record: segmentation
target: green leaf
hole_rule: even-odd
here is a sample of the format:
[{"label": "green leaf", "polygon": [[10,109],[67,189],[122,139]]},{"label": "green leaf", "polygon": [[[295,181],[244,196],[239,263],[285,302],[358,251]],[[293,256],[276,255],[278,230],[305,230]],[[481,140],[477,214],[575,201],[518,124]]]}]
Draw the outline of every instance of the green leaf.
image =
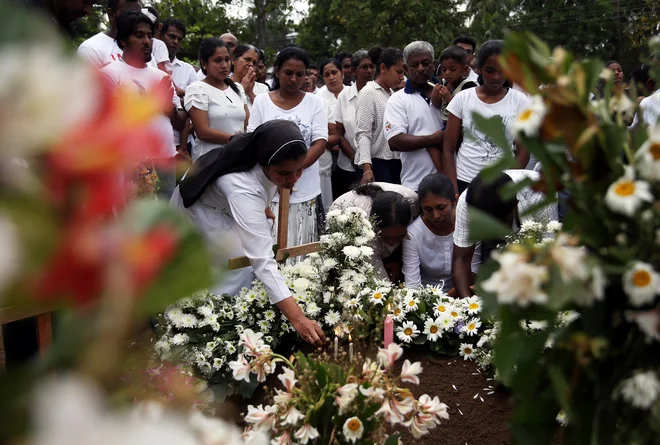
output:
[{"label": "green leaf", "polygon": [[238,388],[238,393],[242,398],[247,399],[251,398],[259,384],[258,380],[252,375],[250,382],[241,381],[241,382]]},{"label": "green leaf", "polygon": [[470,226],[469,229],[470,235],[469,239],[474,242],[479,241],[503,238],[511,233],[511,228],[484,212],[476,208],[470,206],[468,209]]},{"label": "green leaf", "polygon": [[399,441],[399,434],[393,434],[395,435],[390,435],[386,440],[383,445],[398,445]]},{"label": "green leaf", "polygon": [[568,419],[574,418],[573,415],[571,401],[571,389],[568,381],[563,374],[559,366],[555,364],[549,363],[547,365],[547,371],[553,385],[558,402],[567,415]]}]

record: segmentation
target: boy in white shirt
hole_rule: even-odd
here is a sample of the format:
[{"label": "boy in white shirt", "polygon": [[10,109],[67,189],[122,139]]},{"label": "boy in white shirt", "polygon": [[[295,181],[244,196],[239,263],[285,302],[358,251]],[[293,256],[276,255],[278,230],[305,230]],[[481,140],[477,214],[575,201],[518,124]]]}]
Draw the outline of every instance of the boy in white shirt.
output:
[{"label": "boy in white shirt", "polygon": [[157,160],[159,178],[159,193],[168,200],[174,188],[174,158],[176,151],[172,130],[172,125],[179,130],[185,117],[185,113],[177,111],[180,101],[174,90],[170,78],[162,71],[149,65],[151,58],[153,33],[156,28],[150,18],[140,12],[126,12],[117,19],[117,44],[123,51],[123,59],[113,62],[100,71],[108,77],[114,88],[123,88],[143,94],[147,94],[164,83],[170,86],[172,91],[172,106],[163,115],[155,117],[152,126],[153,130],[158,133],[163,144],[161,152],[163,159]]},{"label": "boy in white shirt", "polygon": [[107,12],[109,24],[107,29],[97,34],[86,40],[78,47],[77,54],[97,67],[101,68],[116,60],[120,60],[122,56],[122,51],[118,46],[115,39],[117,34],[117,20],[120,15],[127,11],[140,11],[141,5],[139,0],[108,0],[108,5]]}]

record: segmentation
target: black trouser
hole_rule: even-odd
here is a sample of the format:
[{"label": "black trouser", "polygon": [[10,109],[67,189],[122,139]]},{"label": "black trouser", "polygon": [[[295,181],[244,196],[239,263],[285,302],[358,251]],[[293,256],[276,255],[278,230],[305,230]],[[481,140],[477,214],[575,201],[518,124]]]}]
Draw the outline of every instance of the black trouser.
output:
[{"label": "black trouser", "polygon": [[342,169],[338,167],[332,174],[332,183],[333,195],[334,199],[336,199],[350,190],[360,183],[360,174],[355,171],[347,171]]},{"label": "black trouser", "polygon": [[402,165],[400,160],[393,159],[391,160],[387,160],[372,158],[371,166],[374,176],[374,180],[377,182],[384,182],[394,184],[401,184],[401,173]]}]

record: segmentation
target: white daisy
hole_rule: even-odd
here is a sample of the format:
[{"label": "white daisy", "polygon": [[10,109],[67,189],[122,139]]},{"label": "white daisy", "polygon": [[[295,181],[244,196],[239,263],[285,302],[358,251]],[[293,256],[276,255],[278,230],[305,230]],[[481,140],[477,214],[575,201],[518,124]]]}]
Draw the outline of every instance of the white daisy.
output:
[{"label": "white daisy", "polygon": [[180,333],[175,335],[170,339],[170,344],[174,346],[179,346],[184,345],[188,343],[189,339],[188,335],[184,333]]},{"label": "white daisy", "polygon": [[320,313],[321,309],[314,301],[310,302],[306,305],[306,314],[312,317],[314,317]]},{"label": "white daisy", "polygon": [[461,355],[464,359],[465,360],[469,360],[467,359],[473,360],[475,357],[476,349],[471,344],[467,343],[463,343],[460,346],[459,351],[460,357]]},{"label": "white daisy", "polygon": [[223,366],[225,362],[224,358],[214,358],[212,366],[214,370],[220,370]]},{"label": "white daisy", "polygon": [[629,298],[630,302],[633,306],[637,307],[652,303],[657,295],[660,291],[660,277],[650,264],[637,261],[623,276],[623,286],[625,291]]},{"label": "white daisy", "polygon": [[443,330],[447,331],[452,330],[454,326],[456,321],[449,313],[450,312],[446,312],[439,317],[440,323],[441,327],[442,325]]},{"label": "white daisy", "polygon": [[382,289],[379,289],[369,295],[369,300],[372,304],[383,305],[385,298],[385,297],[384,293]]},{"label": "white daisy", "polygon": [[466,322],[466,323],[463,328],[463,332],[470,336],[476,335],[478,331],[479,327],[481,327],[481,322],[478,318],[473,318]]},{"label": "white daisy", "polygon": [[653,371],[647,371],[645,372],[640,372],[623,382],[619,390],[619,396],[634,407],[646,410],[652,407],[660,394],[660,383]]},{"label": "white daisy", "polygon": [[426,320],[423,333],[427,336],[428,341],[437,341],[442,335],[443,328],[442,327],[440,318],[434,319],[430,317]]},{"label": "white daisy", "polygon": [[342,430],[344,436],[348,442],[355,443],[362,438],[364,431],[364,427],[361,421],[358,417],[351,417],[345,421]]},{"label": "white daisy", "polygon": [[402,310],[402,308],[398,306],[395,306],[392,311],[393,319],[398,322],[404,321],[406,317],[406,313]]},{"label": "white daisy", "polygon": [[406,297],[403,302],[403,308],[405,312],[407,312],[416,311],[418,308],[419,300],[413,296],[415,295],[413,294],[407,296]]},{"label": "white daisy", "polygon": [[234,354],[236,351],[237,350],[235,345],[234,344],[234,343],[227,341],[225,341],[224,348],[225,352],[229,354]]},{"label": "white daisy", "polygon": [[524,133],[527,137],[535,137],[538,133],[540,128],[547,113],[547,108],[542,97],[538,95],[534,95],[531,99],[529,106],[520,113],[512,124],[512,130],[514,134]]},{"label": "white daisy", "polygon": [[270,309],[264,312],[264,319],[270,322],[274,321],[276,314],[274,310]]},{"label": "white daisy", "polygon": [[419,331],[414,322],[408,321],[410,322],[405,322],[402,326],[397,328],[397,337],[402,341],[406,343],[410,343],[413,339],[419,335]]},{"label": "white daisy", "polygon": [[326,324],[329,326],[333,326],[337,324],[339,322],[340,318],[340,314],[334,310],[330,310],[326,315],[324,319]]},{"label": "white daisy", "polygon": [[435,316],[439,317],[447,313],[447,308],[448,304],[441,300],[438,300],[434,307],[434,312]]},{"label": "white daisy", "polygon": [[457,320],[462,316],[462,311],[456,306],[452,305],[447,307],[447,313],[450,317],[456,321]]},{"label": "white daisy", "polygon": [[624,175],[613,183],[609,187],[605,197],[605,203],[611,211],[631,217],[639,210],[644,201],[653,202],[653,195],[651,192],[649,183],[644,181],[635,180],[634,168],[626,165]]},{"label": "white daisy", "polygon": [[648,180],[655,181],[660,180],[660,127],[656,131],[652,132],[649,138],[639,149],[635,154],[635,158],[637,162],[637,167],[642,177]]},{"label": "white daisy", "polygon": [[477,296],[473,296],[466,299],[465,300],[465,305],[467,313],[471,315],[477,314],[481,311],[482,307],[481,299]]}]

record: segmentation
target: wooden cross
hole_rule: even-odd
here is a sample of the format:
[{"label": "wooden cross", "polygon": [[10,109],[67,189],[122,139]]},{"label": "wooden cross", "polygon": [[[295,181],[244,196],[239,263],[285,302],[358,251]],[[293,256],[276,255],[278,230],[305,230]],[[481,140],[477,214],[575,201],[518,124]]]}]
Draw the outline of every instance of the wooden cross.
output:
[{"label": "wooden cross", "polygon": [[[278,228],[276,245],[278,249],[275,258],[278,261],[283,261],[290,257],[296,257],[316,252],[319,250],[320,242],[309,243],[297,246],[287,247],[288,243],[288,227],[289,213],[290,193],[290,189],[279,189],[280,196],[278,216]],[[249,258],[245,257],[230,258],[228,262],[228,270],[234,270],[251,266]]]}]

